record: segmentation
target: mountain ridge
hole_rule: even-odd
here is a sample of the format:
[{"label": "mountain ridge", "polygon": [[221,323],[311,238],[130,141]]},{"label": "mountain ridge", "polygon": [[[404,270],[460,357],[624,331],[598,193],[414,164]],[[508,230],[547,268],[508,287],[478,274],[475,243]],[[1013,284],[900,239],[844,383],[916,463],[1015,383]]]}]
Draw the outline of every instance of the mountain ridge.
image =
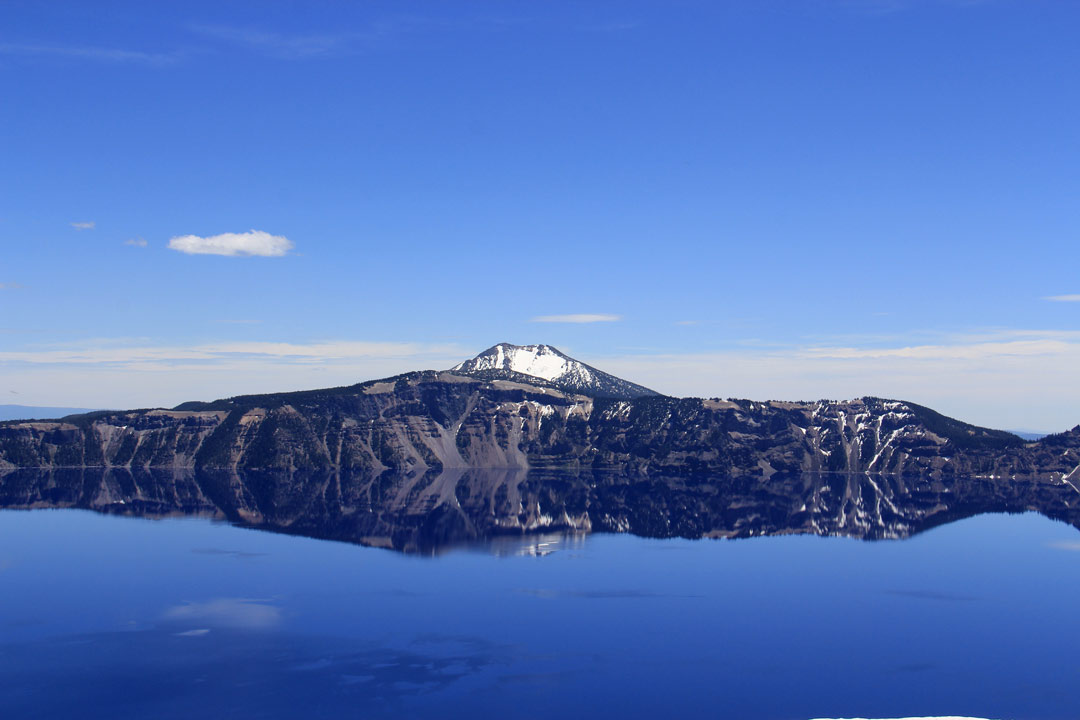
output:
[{"label": "mountain ridge", "polygon": [[[188,402],[169,410],[104,411],[49,421],[0,423],[0,471],[17,468],[105,467],[297,471],[315,468],[414,475],[447,468],[601,468],[636,476],[709,474],[764,480],[803,472],[848,472],[944,479],[966,475],[991,478],[1042,477],[1054,483],[1080,483],[1080,427],[1030,443],[1011,433],[969,425],[914,403],[871,397],[845,401],[795,402],[677,398],[656,394],[624,399],[571,392],[554,386],[566,374],[556,369],[549,380],[490,365],[476,364],[458,370],[414,372],[337,388],[240,396],[208,402]],[[548,358],[549,368],[566,361]]]}]

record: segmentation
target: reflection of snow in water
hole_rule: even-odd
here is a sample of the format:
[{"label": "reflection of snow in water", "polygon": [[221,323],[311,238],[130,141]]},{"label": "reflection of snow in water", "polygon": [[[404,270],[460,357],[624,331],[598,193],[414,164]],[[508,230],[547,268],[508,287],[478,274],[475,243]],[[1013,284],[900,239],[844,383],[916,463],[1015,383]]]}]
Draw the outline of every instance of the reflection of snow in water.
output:
[{"label": "reflection of snow in water", "polygon": [[534,535],[519,535],[497,536],[487,541],[474,544],[472,548],[480,548],[495,556],[505,557],[518,556],[544,557],[561,550],[579,549],[583,546],[588,533],[584,532],[554,532]]}]

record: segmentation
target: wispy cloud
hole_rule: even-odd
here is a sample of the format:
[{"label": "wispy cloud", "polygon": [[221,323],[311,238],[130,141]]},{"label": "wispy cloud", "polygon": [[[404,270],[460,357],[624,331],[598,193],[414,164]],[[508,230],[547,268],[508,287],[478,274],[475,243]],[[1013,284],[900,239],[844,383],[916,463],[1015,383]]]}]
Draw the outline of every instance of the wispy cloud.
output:
[{"label": "wispy cloud", "polygon": [[699,321],[693,320],[682,320],[677,322],[674,324],[681,326],[691,326],[699,324]]},{"label": "wispy cloud", "polygon": [[143,248],[148,246],[147,241],[141,237],[136,238],[132,238],[124,241],[124,245]]},{"label": "wispy cloud", "polygon": [[174,49],[153,51],[92,45],[40,42],[0,42],[0,55],[35,60],[60,60],[165,66],[202,55],[213,54],[231,47],[266,56],[287,59],[334,57],[377,49],[396,38],[429,30],[478,29],[500,30],[518,24],[518,20],[498,18],[448,19],[444,18],[398,15],[378,19],[358,29],[305,32],[284,32],[254,27],[198,24],[186,27],[194,36],[192,42]]},{"label": "wispy cloud", "polygon": [[216,25],[194,25],[189,29],[205,37],[272,55],[288,58],[302,58],[340,53],[347,50],[362,36],[357,33],[335,33],[289,34],[247,27],[246,28]]},{"label": "wispy cloud", "polygon": [[190,345],[152,343],[144,339],[90,339],[62,345],[27,347],[17,350],[0,350],[0,372],[9,387],[17,387],[41,405],[93,407],[134,407],[171,406],[190,399],[209,399],[243,394],[340,386],[417,370],[448,368],[473,354],[475,350],[454,344],[333,340],[306,343],[248,342],[209,342]]},{"label": "wispy cloud", "polygon": [[69,225],[79,231],[94,229],[97,224],[93,221],[83,221],[79,222],[71,222]]},{"label": "wispy cloud", "polygon": [[145,52],[125,49],[93,46],[28,44],[12,43],[0,43],[0,54],[33,58],[52,58],[80,59],[112,63],[138,63],[159,65],[171,63],[180,59],[183,54],[178,52],[168,53]]},{"label": "wispy cloud", "polygon": [[169,240],[167,248],[187,254],[204,254],[237,257],[280,257],[286,255],[295,245],[285,237],[272,235],[266,232],[253,229],[245,233],[226,233],[205,237],[194,235],[177,236]]},{"label": "wispy cloud", "polygon": [[308,343],[269,342],[263,341],[210,343],[188,346],[170,346],[136,345],[113,341],[99,341],[82,347],[76,347],[15,351],[0,351],[0,363],[15,363],[89,365],[113,365],[133,370],[192,362],[206,363],[259,359],[285,363],[333,362],[374,358],[392,358],[403,359],[428,356],[459,356],[465,352],[453,345],[428,345],[412,343],[349,341],[331,341]]},{"label": "wispy cloud", "polygon": [[823,347],[804,348],[796,351],[796,355],[807,358],[848,359],[873,359],[900,358],[918,360],[975,360],[999,357],[1022,357],[1059,354],[1075,347],[1076,343],[1053,338],[1042,339],[943,345],[923,345],[887,348]]},{"label": "wispy cloud", "polygon": [[621,316],[613,314],[563,314],[559,315],[548,315],[533,317],[530,322],[545,323],[566,323],[581,324],[607,322],[616,322],[621,320]]},{"label": "wispy cloud", "polygon": [[297,59],[340,56],[370,50],[392,38],[433,28],[444,28],[460,24],[427,17],[397,16],[379,19],[360,29],[344,31],[337,30],[326,32],[282,32],[253,27],[244,27],[221,25],[193,25],[189,27],[191,31],[208,39],[269,56],[285,59]]},{"label": "wispy cloud", "polygon": [[18,283],[10,282],[0,283],[0,290],[14,290],[23,289],[24,286]]},{"label": "wispy cloud", "polygon": [[335,57],[376,50],[399,38],[431,31],[453,31],[474,30],[498,32],[523,24],[523,19],[492,17],[441,18],[432,16],[394,15],[381,18],[357,29],[308,32],[285,32],[257,27],[197,24],[189,26],[189,30],[210,42],[282,59],[297,59]]},{"label": "wispy cloud", "polygon": [[1045,300],[1053,302],[1080,302],[1080,294],[1065,294],[1063,295],[1049,296],[1044,298]]}]

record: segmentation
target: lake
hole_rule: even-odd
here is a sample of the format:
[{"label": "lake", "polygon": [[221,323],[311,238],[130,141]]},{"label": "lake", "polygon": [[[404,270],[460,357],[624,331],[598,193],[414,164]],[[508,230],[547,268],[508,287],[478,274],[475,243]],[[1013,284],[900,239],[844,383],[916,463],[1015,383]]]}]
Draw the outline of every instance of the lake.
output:
[{"label": "lake", "polygon": [[73,509],[0,510],[0,716],[14,718],[365,717],[661,717],[789,719],[953,715],[1037,720],[1080,717],[1080,662],[1074,649],[1080,634],[1080,532],[1037,514],[981,514],[896,541],[791,535],[729,540],[650,539],[623,534],[558,533],[504,537],[420,555],[256,530],[199,517],[131,518]]}]

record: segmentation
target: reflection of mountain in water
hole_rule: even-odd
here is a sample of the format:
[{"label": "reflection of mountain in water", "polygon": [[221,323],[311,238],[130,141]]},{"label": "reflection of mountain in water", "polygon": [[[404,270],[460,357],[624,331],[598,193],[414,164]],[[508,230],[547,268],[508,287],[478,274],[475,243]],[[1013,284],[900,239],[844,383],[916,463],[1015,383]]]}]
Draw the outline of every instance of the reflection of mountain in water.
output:
[{"label": "reflection of mountain in water", "polygon": [[[411,551],[426,551],[468,541],[560,531],[628,532],[649,537],[741,537],[795,533],[851,536],[870,539],[901,538],[950,521],[982,513],[1035,511],[1080,527],[1080,491],[1061,480],[969,478],[938,479],[862,474],[800,474],[763,479],[743,477],[644,477],[615,474],[458,470],[409,475],[353,475],[331,472],[204,472],[76,468],[49,470],[16,470],[0,475],[0,508],[79,508],[133,516],[208,515],[250,527]],[[536,536],[536,554],[543,554],[546,546]]]}]

